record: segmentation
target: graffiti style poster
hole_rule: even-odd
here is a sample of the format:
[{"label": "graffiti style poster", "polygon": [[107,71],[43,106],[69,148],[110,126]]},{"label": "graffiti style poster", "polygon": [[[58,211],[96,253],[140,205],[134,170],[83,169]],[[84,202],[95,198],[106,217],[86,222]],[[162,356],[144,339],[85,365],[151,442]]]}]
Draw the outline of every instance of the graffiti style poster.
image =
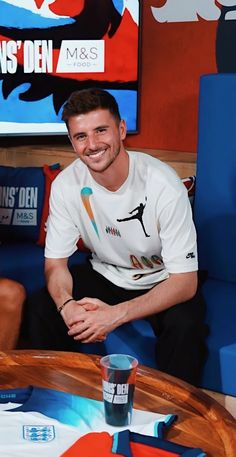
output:
[{"label": "graffiti style poster", "polygon": [[197,152],[198,130],[199,84],[201,75],[212,73],[236,72],[236,0],[144,0],[143,5],[142,62],[142,92],[140,118],[140,129],[137,135],[128,136],[125,146],[133,148],[146,148],[182,152]]},{"label": "graffiti style poster", "polygon": [[137,131],[138,85],[138,70],[140,2],[137,0],[0,0],[0,135],[37,134],[54,134],[67,132],[61,118],[62,107],[72,91],[94,86],[108,90],[114,95],[120,107],[121,115],[126,121],[129,133]]}]

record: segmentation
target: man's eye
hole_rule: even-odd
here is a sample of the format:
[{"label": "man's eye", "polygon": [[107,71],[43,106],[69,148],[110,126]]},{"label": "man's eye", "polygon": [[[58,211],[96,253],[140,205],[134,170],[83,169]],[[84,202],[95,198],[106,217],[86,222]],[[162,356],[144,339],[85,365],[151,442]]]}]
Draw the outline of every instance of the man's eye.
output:
[{"label": "man's eye", "polygon": [[107,131],[107,128],[103,127],[105,128],[101,128],[97,130],[97,133],[103,133]]},{"label": "man's eye", "polygon": [[78,137],[77,135],[77,140],[80,141],[84,141],[86,139],[86,135],[79,135]]}]

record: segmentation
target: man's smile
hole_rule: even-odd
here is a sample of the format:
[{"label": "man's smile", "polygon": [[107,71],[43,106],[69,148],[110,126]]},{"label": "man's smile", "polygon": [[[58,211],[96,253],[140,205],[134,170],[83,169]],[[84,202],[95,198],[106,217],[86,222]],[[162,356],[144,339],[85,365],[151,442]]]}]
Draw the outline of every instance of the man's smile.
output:
[{"label": "man's smile", "polygon": [[96,159],[99,158],[104,155],[107,149],[99,149],[99,150],[91,152],[91,151],[86,154],[86,156],[92,159]]}]

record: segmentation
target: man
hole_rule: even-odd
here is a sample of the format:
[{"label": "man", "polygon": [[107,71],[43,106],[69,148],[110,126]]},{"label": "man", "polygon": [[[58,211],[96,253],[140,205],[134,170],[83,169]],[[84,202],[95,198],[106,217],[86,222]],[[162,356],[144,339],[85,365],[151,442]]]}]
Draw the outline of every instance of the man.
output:
[{"label": "man", "polygon": [[[48,290],[52,300],[46,295],[33,299],[31,308],[32,318],[30,326],[35,347],[70,350],[76,349],[75,343],[103,341],[108,333],[124,323],[141,318],[149,318],[157,337],[157,368],[195,384],[199,383],[201,370],[206,354],[205,342],[206,330],[204,323],[205,305],[198,289],[196,236],[187,192],[177,175],[169,166],[146,154],[126,151],[123,142],[126,136],[126,126],[120,115],[116,101],[108,92],[97,89],[87,89],[73,93],[64,107],[62,119],[66,122],[71,143],[78,158],[58,176],[52,185],[45,254],[45,271]],[[76,250],[79,237],[93,253],[89,264],[68,270],[68,259]]]},{"label": "man", "polygon": [[1,351],[14,349],[16,347],[18,340],[20,327],[21,323],[23,304],[26,296],[25,291],[23,286],[17,282],[9,279],[0,278],[0,342],[0,349]]}]

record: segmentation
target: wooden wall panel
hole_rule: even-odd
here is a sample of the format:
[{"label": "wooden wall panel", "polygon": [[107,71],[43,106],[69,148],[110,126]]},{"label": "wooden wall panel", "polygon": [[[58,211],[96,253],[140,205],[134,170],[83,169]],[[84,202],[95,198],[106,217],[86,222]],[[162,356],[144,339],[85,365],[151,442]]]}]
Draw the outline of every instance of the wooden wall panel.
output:
[{"label": "wooden wall panel", "polygon": [[[76,157],[70,146],[62,145],[53,146],[49,145],[45,146],[35,145],[29,145],[27,146],[18,146],[4,147],[0,148],[0,164],[10,166],[41,166],[44,164],[52,164],[58,162],[64,167],[70,164]],[[167,163],[176,170],[180,177],[186,177],[195,174],[196,168],[196,153],[188,153],[180,152],[176,153],[172,151],[163,151],[152,149],[142,149],[142,151],[160,159]]]}]

